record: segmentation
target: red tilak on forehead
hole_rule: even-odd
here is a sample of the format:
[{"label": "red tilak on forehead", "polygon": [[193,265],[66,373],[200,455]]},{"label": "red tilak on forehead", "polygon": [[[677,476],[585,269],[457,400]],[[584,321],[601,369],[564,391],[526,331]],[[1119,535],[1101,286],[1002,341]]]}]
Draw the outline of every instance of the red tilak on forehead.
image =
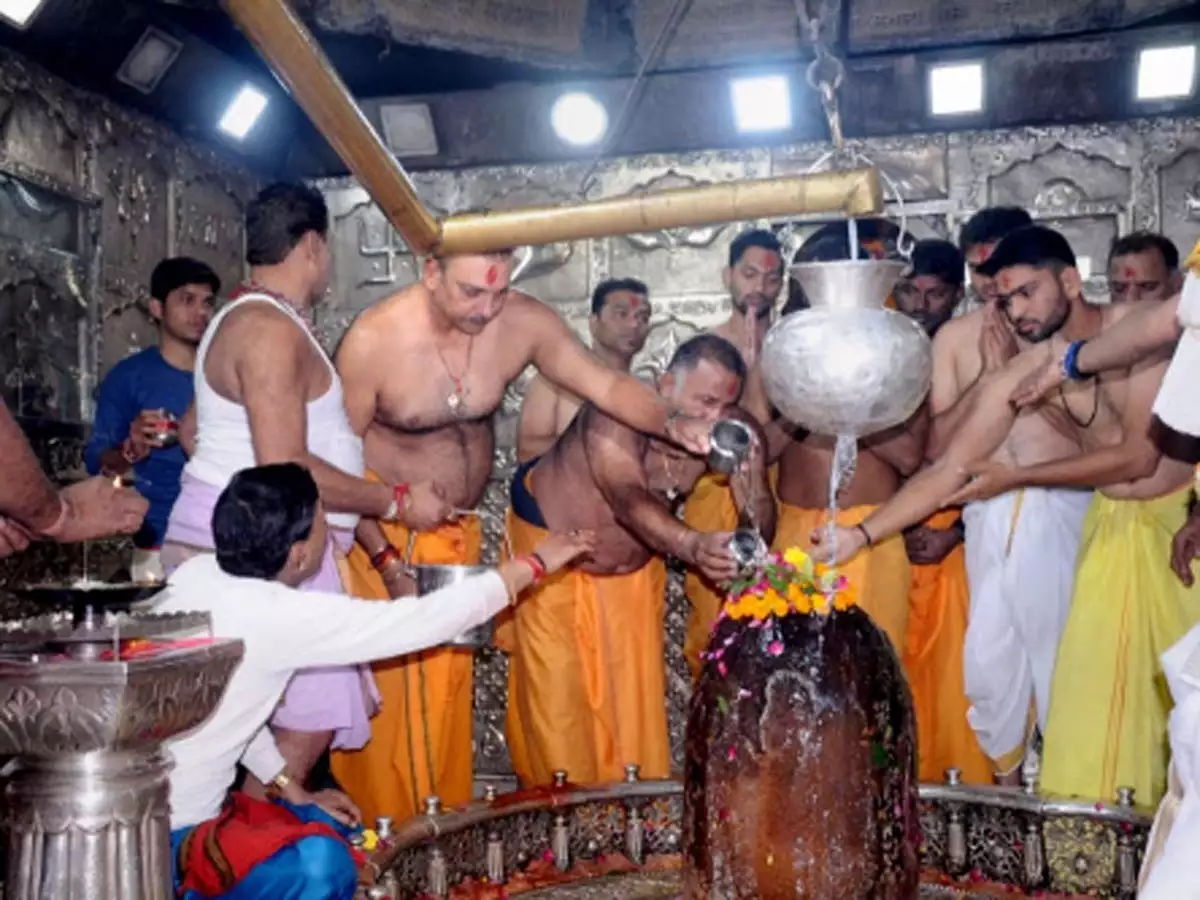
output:
[{"label": "red tilak on forehead", "polygon": [[999,278],[999,284],[1002,290],[1007,291],[1013,284],[1012,276],[1007,274],[1002,274]]},{"label": "red tilak on forehead", "polygon": [[629,299],[629,305],[631,310],[637,310],[642,304],[641,298],[635,295],[631,295]]},{"label": "red tilak on forehead", "polygon": [[969,254],[970,260],[975,266],[986,262],[994,250],[994,246],[984,245],[980,245]]},{"label": "red tilak on forehead", "polygon": [[1131,267],[1125,266],[1121,272],[1121,276],[1126,279],[1132,280],[1136,278],[1136,271]]},{"label": "red tilak on forehead", "polygon": [[487,269],[485,277],[487,285],[492,285],[497,281],[499,273],[498,266],[492,265]]}]

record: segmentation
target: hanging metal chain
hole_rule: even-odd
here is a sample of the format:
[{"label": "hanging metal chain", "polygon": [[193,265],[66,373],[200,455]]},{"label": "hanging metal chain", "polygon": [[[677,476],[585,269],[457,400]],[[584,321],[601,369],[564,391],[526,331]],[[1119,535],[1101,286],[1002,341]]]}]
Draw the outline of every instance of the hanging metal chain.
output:
[{"label": "hanging metal chain", "polygon": [[821,15],[821,0],[794,0],[795,9],[802,29],[814,50],[814,58],[806,70],[806,79],[809,86],[819,95],[835,149],[840,153],[844,148],[844,137],[837,94],[845,78],[845,68],[839,58],[832,52],[826,39],[824,25]]}]

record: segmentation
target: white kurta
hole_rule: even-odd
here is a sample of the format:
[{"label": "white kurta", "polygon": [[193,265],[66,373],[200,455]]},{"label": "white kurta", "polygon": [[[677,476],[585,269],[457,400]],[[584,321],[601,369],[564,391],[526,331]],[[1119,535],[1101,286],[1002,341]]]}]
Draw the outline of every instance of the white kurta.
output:
[{"label": "white kurta", "polygon": [[962,513],[965,527],[965,556],[970,602],[964,649],[964,687],[970,704],[968,719],[986,755],[997,761],[1022,748],[1027,737],[1031,705],[1036,710],[1037,722],[1044,731],[1057,650],[1070,607],[1083,520],[1093,495],[1090,491],[1028,488],[967,505]]},{"label": "white kurta", "polygon": [[171,829],[196,825],[217,815],[236,776],[236,764],[242,759],[252,771],[277,774],[281,768],[269,769],[274,748],[263,729],[295,671],[302,667],[351,665],[399,656],[442,644],[465,630],[487,621],[508,605],[507,589],[497,572],[481,574],[422,597],[419,603],[406,598],[391,602],[357,600],[340,594],[303,592],[275,582],[229,576],[220,570],[212,554],[192,558],[177,570],[152,607],[155,612],[210,612],[213,636],[243,640],[245,652],[215,712],[200,727],[166,744],[175,765],[170,775]]}]

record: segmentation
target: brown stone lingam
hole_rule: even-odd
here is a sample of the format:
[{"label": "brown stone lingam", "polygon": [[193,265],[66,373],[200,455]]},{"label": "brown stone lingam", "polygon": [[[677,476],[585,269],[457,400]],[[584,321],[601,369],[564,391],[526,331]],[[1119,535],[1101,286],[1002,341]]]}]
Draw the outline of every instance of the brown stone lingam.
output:
[{"label": "brown stone lingam", "polygon": [[689,900],[810,898],[814,900],[905,900],[918,897],[920,836],[917,808],[916,741],[911,696],[890,641],[859,608],[841,611],[721,620],[714,631],[691,706],[686,739],[684,824],[684,897]]}]

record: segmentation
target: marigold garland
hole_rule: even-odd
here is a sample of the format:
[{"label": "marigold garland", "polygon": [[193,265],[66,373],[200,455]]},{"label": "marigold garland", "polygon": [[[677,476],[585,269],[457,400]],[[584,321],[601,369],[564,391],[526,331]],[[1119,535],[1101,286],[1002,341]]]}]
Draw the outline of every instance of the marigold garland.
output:
[{"label": "marigold garland", "polygon": [[804,551],[793,547],[782,553],[772,552],[758,570],[734,582],[730,587],[727,601],[722,611],[725,618],[761,620],[782,617],[792,613],[828,615],[832,610],[844,611],[857,604],[857,595],[844,575],[813,559]]}]

